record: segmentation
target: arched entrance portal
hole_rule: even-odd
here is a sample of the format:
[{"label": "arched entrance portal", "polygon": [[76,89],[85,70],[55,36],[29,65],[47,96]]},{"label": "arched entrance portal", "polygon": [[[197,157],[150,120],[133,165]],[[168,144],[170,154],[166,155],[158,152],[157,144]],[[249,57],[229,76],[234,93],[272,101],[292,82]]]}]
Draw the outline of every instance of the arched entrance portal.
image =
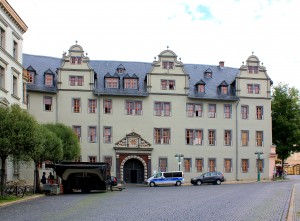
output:
[{"label": "arched entrance portal", "polygon": [[144,181],[144,166],[143,164],[140,160],[133,158],[128,160],[124,163],[123,172],[123,177],[125,182],[128,183],[143,183]]}]

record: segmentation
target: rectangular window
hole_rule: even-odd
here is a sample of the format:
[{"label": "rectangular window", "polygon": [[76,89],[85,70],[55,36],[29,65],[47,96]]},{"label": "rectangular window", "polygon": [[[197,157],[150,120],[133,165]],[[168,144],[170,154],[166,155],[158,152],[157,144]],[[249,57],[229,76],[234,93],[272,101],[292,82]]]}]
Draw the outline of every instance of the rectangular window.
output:
[{"label": "rectangular window", "polygon": [[248,66],[248,70],[250,74],[257,74],[258,72],[258,67],[256,66]]},{"label": "rectangular window", "polygon": [[200,160],[198,157],[195,161],[196,167],[197,172],[203,172],[204,159],[203,161],[202,157]]},{"label": "rectangular window", "polygon": [[174,67],[174,62],[167,61],[163,61],[163,69],[173,69]]},{"label": "rectangular window", "polygon": [[71,64],[81,64],[82,62],[82,58],[80,57],[71,57]]},{"label": "rectangular window", "polygon": [[259,94],[260,92],[260,85],[258,84],[247,84],[247,92],[250,94],[254,94],[252,93]]},{"label": "rectangular window", "polygon": [[227,173],[231,173],[232,171],[232,159],[224,159],[224,172]]},{"label": "rectangular window", "polygon": [[5,30],[0,27],[0,47],[4,48],[5,50]]},{"label": "rectangular window", "polygon": [[191,172],[191,167],[192,163],[191,160],[192,162],[191,158],[184,158],[184,172]]},{"label": "rectangular window", "polygon": [[108,99],[105,99],[103,102],[104,114],[111,114],[112,112],[112,100]]},{"label": "rectangular window", "polygon": [[208,117],[211,118],[216,118],[216,104],[209,104],[208,109],[209,107],[208,112]]},{"label": "rectangular window", "polygon": [[264,160],[262,159],[256,159],[256,163],[257,169],[256,167],[257,173],[258,171],[262,173],[264,170]]},{"label": "rectangular window", "polygon": [[263,146],[263,132],[261,131],[256,131],[256,146]]},{"label": "rectangular window", "polygon": [[112,128],[110,127],[104,127],[104,136],[103,134],[104,138],[103,140],[104,142],[105,143],[111,143],[112,141]]},{"label": "rectangular window", "polygon": [[241,167],[242,173],[248,173],[249,169],[249,160],[247,159],[242,159],[241,165],[242,164],[241,166],[242,168]]},{"label": "rectangular window", "polygon": [[105,87],[108,88],[119,88],[119,79],[117,78],[105,78]]},{"label": "rectangular window", "polygon": [[216,159],[212,158],[208,159],[208,168],[209,172],[215,172],[216,170]]},{"label": "rectangular window", "polygon": [[82,162],[82,156],[80,156],[76,158],[75,157],[74,162]]},{"label": "rectangular window", "polygon": [[18,87],[17,77],[13,75],[13,95],[17,96],[18,90],[17,91]]},{"label": "rectangular window", "polygon": [[112,156],[104,156],[104,162],[109,164],[112,169]]},{"label": "rectangular window", "polygon": [[197,87],[199,93],[205,93],[205,85],[203,84],[199,84]]},{"label": "rectangular window", "polygon": [[53,86],[53,75],[47,74],[45,76],[45,85],[48,86]]},{"label": "rectangular window", "polygon": [[88,156],[89,163],[90,162],[97,162],[97,157],[95,156]]},{"label": "rectangular window", "polygon": [[232,105],[228,104],[224,104],[224,118],[227,119],[231,119],[232,115]]},{"label": "rectangular window", "polygon": [[77,137],[78,137],[78,141],[81,142],[81,126],[73,126],[73,130]]},{"label": "rectangular window", "polygon": [[91,126],[89,127],[88,128],[88,142],[93,143],[97,142],[96,128],[95,126]]},{"label": "rectangular window", "polygon": [[214,130],[208,130],[208,144],[213,146],[216,145],[216,139],[215,141],[216,135],[216,131]]},{"label": "rectangular window", "polygon": [[124,88],[127,89],[137,89],[138,87],[138,79],[124,79]]},{"label": "rectangular window", "polygon": [[157,116],[170,116],[171,114],[171,103],[169,102],[155,102],[154,105],[154,115]]},{"label": "rectangular window", "polygon": [[1,65],[0,68],[0,88],[5,88],[5,70]]},{"label": "rectangular window", "polygon": [[189,145],[202,145],[203,137],[203,131],[199,129],[186,129],[186,144]]},{"label": "rectangular window", "polygon": [[232,135],[231,130],[225,130],[224,133],[224,145],[227,146],[231,146],[232,144]]},{"label": "rectangular window", "polygon": [[13,41],[13,58],[18,59],[18,43],[15,41]]},{"label": "rectangular window", "polygon": [[91,113],[96,113],[97,104],[97,100],[95,99],[88,99],[88,112]]},{"label": "rectangular window", "polygon": [[72,101],[72,112],[76,113],[80,113],[81,108],[80,105],[81,107],[80,103],[80,99],[78,98],[73,98]]},{"label": "rectangular window", "polygon": [[142,113],[142,102],[140,101],[126,101],[125,109],[126,107],[125,113],[128,115],[141,115]]},{"label": "rectangular window", "polygon": [[203,115],[203,109],[202,104],[199,104],[187,103],[186,108],[187,117],[202,117]]},{"label": "rectangular window", "polygon": [[52,111],[52,97],[46,96],[44,96],[44,111]]},{"label": "rectangular window", "polygon": [[249,112],[249,108],[248,105],[242,105],[241,108],[241,113],[242,117],[241,115],[242,119],[248,119]]},{"label": "rectangular window", "polygon": [[170,129],[164,128],[155,128],[154,131],[154,143],[157,144],[170,144]]},{"label": "rectangular window", "polygon": [[256,106],[256,119],[258,120],[262,120],[263,118],[263,107],[261,106]]},{"label": "rectangular window", "polygon": [[166,172],[167,170],[167,158],[159,158],[159,172]]},{"label": "rectangular window", "polygon": [[28,71],[28,79],[27,83],[34,84],[35,81],[34,76],[35,78],[35,73],[31,71]]},{"label": "rectangular window", "polygon": [[253,85],[251,84],[247,84],[247,92],[251,94],[253,93]]},{"label": "rectangular window", "polygon": [[226,95],[228,94],[228,86],[221,86],[221,94]]},{"label": "rectangular window", "polygon": [[161,80],[161,89],[164,90],[175,90],[175,80]]},{"label": "rectangular window", "polygon": [[245,130],[242,130],[241,132],[242,146],[248,146],[249,140],[249,132]]},{"label": "rectangular window", "polygon": [[82,76],[69,76],[69,82],[70,86],[83,86],[84,81],[84,77]]},{"label": "rectangular window", "polygon": [[260,92],[260,85],[258,84],[254,84],[254,92],[255,94],[259,94]]}]

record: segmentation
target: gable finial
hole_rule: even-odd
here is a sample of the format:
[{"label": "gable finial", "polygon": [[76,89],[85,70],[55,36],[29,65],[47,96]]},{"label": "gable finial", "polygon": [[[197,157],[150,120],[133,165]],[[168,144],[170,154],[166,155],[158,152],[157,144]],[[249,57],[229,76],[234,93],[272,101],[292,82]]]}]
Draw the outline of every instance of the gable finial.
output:
[{"label": "gable finial", "polygon": [[252,51],[252,56],[254,53],[254,51]]},{"label": "gable finial", "polygon": [[78,41],[76,40],[75,42],[77,46]]},{"label": "gable finial", "polygon": [[167,49],[168,51],[169,47],[167,44]]}]

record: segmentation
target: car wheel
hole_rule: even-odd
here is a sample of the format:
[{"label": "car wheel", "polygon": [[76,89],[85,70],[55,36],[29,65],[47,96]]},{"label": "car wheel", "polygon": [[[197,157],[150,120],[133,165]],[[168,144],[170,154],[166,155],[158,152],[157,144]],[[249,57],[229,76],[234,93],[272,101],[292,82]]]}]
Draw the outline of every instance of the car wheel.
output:
[{"label": "car wheel", "polygon": [[156,186],[155,185],[155,183],[154,182],[150,182],[149,186],[152,187]]},{"label": "car wheel", "polygon": [[216,180],[216,184],[219,185],[221,184],[221,180],[217,179],[219,180]]},{"label": "car wheel", "polygon": [[176,186],[181,186],[181,182],[179,181],[177,181],[176,184]]},{"label": "car wheel", "polygon": [[202,183],[202,181],[201,180],[197,180],[196,185],[200,186]]}]

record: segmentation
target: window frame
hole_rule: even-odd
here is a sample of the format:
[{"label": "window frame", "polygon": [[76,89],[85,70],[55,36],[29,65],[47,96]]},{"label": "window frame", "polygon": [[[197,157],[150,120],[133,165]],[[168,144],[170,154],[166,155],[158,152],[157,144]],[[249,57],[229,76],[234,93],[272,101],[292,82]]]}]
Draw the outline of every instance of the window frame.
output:
[{"label": "window frame", "polygon": [[167,172],[168,168],[168,158],[166,157],[159,157],[158,162],[158,171],[161,172]]},{"label": "window frame", "polygon": [[[43,96],[43,108],[44,106],[43,110],[46,111],[52,112],[53,110],[53,104],[52,100],[53,102],[53,97],[49,96]],[[46,102],[48,100],[51,102]]]},{"label": "window frame", "polygon": [[0,88],[5,89],[5,76],[6,78],[5,74],[6,76],[5,69],[5,68],[0,65]]},{"label": "window frame", "polygon": [[208,158],[208,172],[216,172],[217,162],[216,163],[216,158]]},{"label": "window frame", "polygon": [[174,62],[170,61],[162,61],[162,69],[174,69]]},{"label": "window frame", "polygon": [[169,128],[154,128],[154,144],[161,145],[167,145],[171,144],[171,129]]},{"label": "window frame", "polygon": [[263,115],[264,117],[263,112],[263,106],[256,106],[256,119],[259,120],[263,120]]},{"label": "window frame", "polygon": [[104,99],[103,102],[103,113],[106,114],[112,114],[112,100],[110,99]]},{"label": "window frame", "polygon": [[[232,173],[232,159],[230,158],[224,158],[224,173]],[[228,167],[228,163],[227,163],[229,160],[229,169]]]},{"label": "window frame", "polygon": [[186,103],[186,113],[187,117],[203,117],[203,104],[201,103]]},{"label": "window frame", "polygon": [[215,146],[217,145],[216,138],[216,130],[214,129],[208,129],[208,145],[211,146]]},{"label": "window frame", "polygon": [[208,104],[208,118],[216,118],[217,107],[216,104]]},{"label": "window frame", "polygon": [[54,76],[51,74],[45,74],[44,78],[45,76],[45,86],[49,86],[49,87],[53,86],[53,82]]},{"label": "window frame", "polygon": [[103,129],[103,143],[112,143],[112,127],[110,126],[104,126]]},{"label": "window frame", "polygon": [[[154,116],[157,116],[170,117],[172,112],[171,109],[171,102],[166,102],[154,101]],[[169,110],[168,108],[169,106]]]},{"label": "window frame", "polygon": [[264,138],[263,131],[256,131],[255,135],[256,133],[255,140],[256,146],[261,147],[265,146],[264,145]]},{"label": "window frame", "polygon": [[224,104],[224,118],[227,119],[231,119],[232,117],[232,105],[230,104]]},{"label": "window frame", "polygon": [[184,172],[192,172],[192,159],[190,158],[184,158],[183,160],[183,164]]},{"label": "window frame", "polygon": [[[247,130],[241,130],[241,146],[249,146],[249,131]],[[246,136],[245,138],[243,135],[244,133]],[[246,141],[246,143],[243,142]]]},{"label": "window frame", "polygon": [[88,143],[96,143],[97,141],[97,127],[95,126],[88,126]]},{"label": "window frame", "polygon": [[74,132],[75,133],[77,137],[79,142],[81,142],[82,138],[82,135],[81,126],[77,125],[73,125],[72,127]]},{"label": "window frame", "polygon": [[88,99],[88,113],[92,113],[93,114],[97,113],[97,99]]},{"label": "window frame", "polygon": [[[247,105],[241,105],[241,119],[247,120],[248,118],[249,120],[249,106]],[[246,109],[246,113],[245,111]]]},{"label": "window frame", "polygon": [[124,81],[124,89],[138,89],[138,79],[134,78],[125,78]]},{"label": "window frame", "polygon": [[[203,129],[185,129],[185,144],[188,145],[203,145]],[[197,136],[199,135],[201,134],[201,136]]]},{"label": "window frame", "polygon": [[[232,130],[224,130],[224,146],[232,146]],[[228,136],[229,134],[229,138]]]},{"label": "window frame", "polygon": [[105,88],[115,89],[119,89],[119,78],[112,77],[108,77],[106,78],[105,79]]},{"label": "window frame", "polygon": [[72,112],[75,113],[81,113],[81,99],[79,98],[72,98]]},{"label": "window frame", "polygon": [[132,100],[126,100],[125,103],[125,115],[142,115],[142,110],[143,112],[142,105],[142,101]]},{"label": "window frame", "polygon": [[201,172],[205,171],[204,170],[204,159],[202,158],[196,158],[195,160],[195,164],[196,170],[198,173]]},{"label": "window frame", "polygon": [[241,172],[244,173],[249,173],[249,159],[241,159]]}]

